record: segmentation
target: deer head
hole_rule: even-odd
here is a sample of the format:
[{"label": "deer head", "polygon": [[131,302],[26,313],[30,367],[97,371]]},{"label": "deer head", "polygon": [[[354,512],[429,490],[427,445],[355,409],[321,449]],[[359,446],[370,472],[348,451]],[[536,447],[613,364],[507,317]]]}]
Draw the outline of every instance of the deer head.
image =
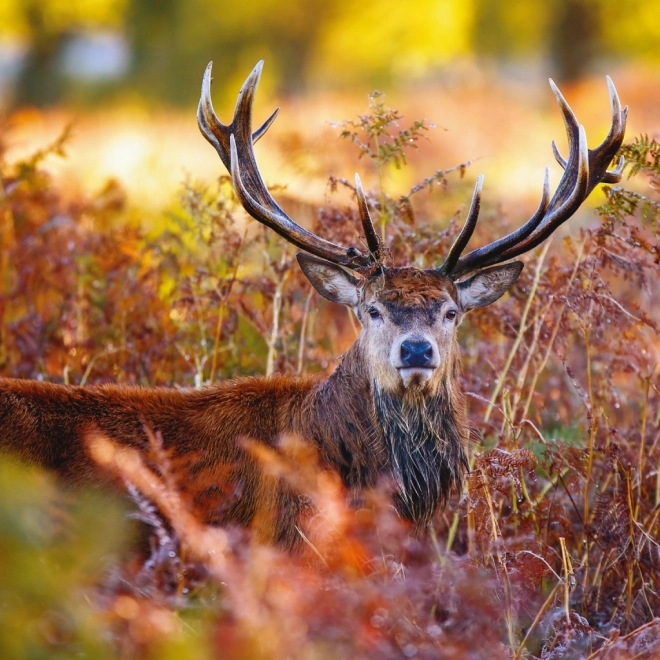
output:
[{"label": "deer head", "polygon": [[299,265],[315,289],[328,300],[352,307],[364,330],[357,343],[369,376],[379,388],[387,392],[416,391],[433,392],[449,373],[458,369],[456,330],[463,317],[469,310],[491,304],[502,296],[519,276],[524,263],[512,259],[538,246],[575,212],[598,183],[617,183],[622,175],[623,157],[613,171],[607,169],[622,144],[628,108],[622,108],[612,81],[607,77],[612,117],[610,130],[602,145],[588,150],[585,132],[556,86],[550,81],[565,122],[569,146],[568,158],[564,161],[553,141],[554,156],[565,170],[556,190],[550,197],[547,167],[541,201],[535,213],[518,229],[492,243],[463,255],[478,221],[483,176],[478,177],[466,221],[443,263],[436,268],[421,270],[409,267],[398,268],[386,264],[383,247],[371,220],[366,198],[356,174],[356,192],[366,249],[339,246],[309,232],[290,219],[271,196],[260,175],[253,151],[253,143],[263,136],[277,115],[277,109],[258,130],[252,132],[252,106],[263,63],[259,62],[240,90],[233,119],[230,125],[223,125],[215,115],[210,96],[211,64],[206,68],[198,111],[198,122],[203,135],[216,149],[231,176],[236,195],[248,213],[306,252],[297,255]]}]

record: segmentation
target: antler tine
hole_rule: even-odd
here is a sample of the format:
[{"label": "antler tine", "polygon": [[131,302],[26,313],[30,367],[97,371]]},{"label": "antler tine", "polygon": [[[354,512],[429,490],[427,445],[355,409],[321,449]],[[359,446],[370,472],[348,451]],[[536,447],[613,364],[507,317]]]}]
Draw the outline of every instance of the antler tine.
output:
[{"label": "antler tine", "polygon": [[565,171],[552,198],[548,203],[549,190],[547,180],[547,170],[542,201],[536,213],[521,228],[501,239],[459,258],[454,267],[446,273],[455,279],[468,272],[508,260],[532,249],[549,237],[559,226],[574,214],[596,185],[603,182],[612,183],[620,179],[623,167],[622,159],[614,171],[608,171],[607,167],[620,147],[624,137],[627,108],[621,109],[619,100],[611,80],[607,78],[612,109],[612,121],[608,135],[600,146],[593,150],[587,149],[585,130],[578,122],[573,112],[554,83],[550,82],[563,115],[569,144],[569,159],[564,161],[553,141],[553,153]]},{"label": "antler tine", "polygon": [[382,259],[382,246],[381,241],[373,225],[368,206],[366,197],[362,187],[359,175],[355,173],[355,187],[360,217],[371,258],[374,263],[379,263]]},{"label": "antler tine", "polygon": [[[483,248],[478,249],[461,258],[451,275],[454,278],[471,271],[508,260],[533,249],[551,235],[556,229],[573,214],[588,195],[589,167],[585,133],[583,127],[578,126],[578,146],[575,156],[571,155],[569,162],[558,188],[550,202],[543,200],[540,207],[547,204],[545,211],[536,214],[522,229],[528,228],[527,236],[515,242],[511,240],[512,234]],[[567,188],[569,193],[559,206],[552,211],[552,205]],[[510,244],[505,250],[498,246],[502,244]]]},{"label": "antler tine", "polygon": [[[236,132],[237,122],[237,114],[241,104],[241,100],[252,78],[256,78],[255,90],[260,77],[264,61],[260,61],[255,67],[239,92],[233,119],[231,124],[225,125],[220,122],[214,110],[210,93],[212,78],[212,61],[208,64],[204,74],[201,95],[197,115],[199,128],[206,139],[214,146],[227,170],[230,170],[230,147],[229,140],[231,134]],[[271,115],[252,135],[252,140],[254,144],[264,135],[279,113],[279,107]]]},{"label": "antler tine", "polygon": [[[628,105],[622,109],[616,89],[610,77],[606,76],[610,99],[612,119],[610,129],[607,136],[599,146],[589,151],[590,171],[590,191],[599,183],[613,184],[620,182],[625,162],[623,155],[619,159],[616,167],[613,171],[606,169],[619,149],[624,137],[628,110]],[[554,155],[558,163],[565,169],[566,162],[561,155],[554,141],[552,145]]]},{"label": "antler tine", "polygon": [[252,108],[263,65],[261,60],[255,67],[243,85],[239,93],[232,123],[228,126],[223,125],[216,117],[210,98],[211,64],[206,68],[198,112],[198,121],[200,129],[209,142],[214,146],[231,175],[234,188],[239,200],[247,212],[258,221],[274,230],[292,244],[328,261],[355,269],[367,268],[372,264],[371,258],[353,247],[345,248],[325,240],[306,230],[291,219],[279,206],[269,192],[260,174],[253,151],[253,143],[264,134],[276,116],[276,112],[256,131],[252,133]]},{"label": "antler tine", "polygon": [[[550,199],[549,180],[549,170],[546,166],[541,200],[537,209],[527,222],[518,229],[504,237],[497,240],[485,247],[474,250],[461,260],[458,266],[458,254],[456,257],[457,261],[453,268],[445,271],[444,269],[447,259],[440,270],[444,273],[456,278],[470,270],[470,263],[474,260],[483,259],[488,262],[484,266],[491,265],[498,262],[487,260],[488,255],[492,253],[497,255],[528,237],[539,225],[543,220],[547,211]],[[450,255],[456,245],[457,240],[452,247]]]},{"label": "antler tine", "polygon": [[448,254],[443,264],[436,270],[442,274],[447,274],[452,272],[456,265],[461,254],[467,245],[473,233],[477,223],[481,204],[481,194],[484,176],[480,174],[477,179],[470,206],[466,220],[459,234],[452,245]]},{"label": "antler tine", "polygon": [[[588,158],[588,149],[585,148],[584,153],[580,153],[580,143],[582,127],[579,123],[575,115],[558,88],[551,78],[549,82],[563,116],[568,140],[569,150],[568,161],[556,190],[549,204],[550,211],[562,207],[570,197],[575,185],[575,181],[572,175],[577,165],[582,158]],[[555,144],[553,151],[558,151]]]}]

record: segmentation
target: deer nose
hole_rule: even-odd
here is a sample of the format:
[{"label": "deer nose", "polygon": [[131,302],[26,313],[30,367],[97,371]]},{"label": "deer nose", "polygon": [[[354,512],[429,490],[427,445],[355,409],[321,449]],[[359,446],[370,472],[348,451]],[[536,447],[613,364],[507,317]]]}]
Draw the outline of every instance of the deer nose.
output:
[{"label": "deer nose", "polygon": [[426,368],[430,367],[433,359],[433,349],[431,344],[426,341],[404,341],[401,345],[401,360],[404,367],[412,367]]}]

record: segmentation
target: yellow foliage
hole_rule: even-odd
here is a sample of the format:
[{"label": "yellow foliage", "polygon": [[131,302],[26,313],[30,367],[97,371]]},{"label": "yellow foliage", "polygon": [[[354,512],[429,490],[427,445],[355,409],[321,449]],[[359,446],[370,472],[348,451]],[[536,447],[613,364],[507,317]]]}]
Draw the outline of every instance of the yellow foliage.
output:
[{"label": "yellow foliage", "polygon": [[92,28],[111,27],[116,28],[122,25],[129,0],[2,0],[0,4],[0,34],[24,37],[30,35],[32,31],[31,26],[38,20],[47,32],[54,33],[70,28]]},{"label": "yellow foliage", "polygon": [[656,62],[660,61],[660,3],[647,0],[619,0],[615,2],[600,1],[604,41],[607,45],[607,52],[614,52],[619,55],[632,55]]},{"label": "yellow foliage", "polygon": [[472,0],[417,0],[411,3],[391,3],[386,0],[365,0],[358,2],[353,0],[345,5],[343,11],[327,24],[322,34],[317,53],[315,68],[329,79],[335,78],[343,81],[363,78],[370,73],[396,77],[418,77],[433,67],[457,57],[469,55],[471,51],[471,35],[474,5]]},{"label": "yellow foliage", "polygon": [[0,37],[21,37],[28,33],[28,29],[23,12],[23,7],[19,4],[17,0],[2,0],[0,3]]}]

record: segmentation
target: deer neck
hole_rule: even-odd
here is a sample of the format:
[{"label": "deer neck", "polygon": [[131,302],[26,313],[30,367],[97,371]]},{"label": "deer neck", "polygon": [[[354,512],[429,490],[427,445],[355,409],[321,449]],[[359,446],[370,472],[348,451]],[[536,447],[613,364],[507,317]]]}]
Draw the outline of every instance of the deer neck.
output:
[{"label": "deer neck", "polygon": [[395,484],[395,501],[397,509],[403,517],[412,521],[419,527],[427,524],[444,504],[452,491],[460,485],[463,472],[467,464],[465,445],[468,435],[462,394],[449,379],[444,379],[433,393],[406,392],[402,395],[377,388],[373,392],[374,408],[378,427],[389,458],[390,472]]},{"label": "deer neck", "polygon": [[419,526],[426,524],[443,504],[453,489],[459,485],[466,465],[465,445],[469,434],[466,419],[464,397],[459,385],[460,363],[458,359],[445,371],[437,387],[430,391],[410,391],[403,388],[395,392],[383,391],[369,376],[360,357],[360,346],[355,344],[333,374],[316,392],[316,406],[325,438],[321,445],[332,454],[327,457],[341,473],[347,486],[374,486],[380,476],[389,476],[394,483],[396,505],[399,513]]}]

